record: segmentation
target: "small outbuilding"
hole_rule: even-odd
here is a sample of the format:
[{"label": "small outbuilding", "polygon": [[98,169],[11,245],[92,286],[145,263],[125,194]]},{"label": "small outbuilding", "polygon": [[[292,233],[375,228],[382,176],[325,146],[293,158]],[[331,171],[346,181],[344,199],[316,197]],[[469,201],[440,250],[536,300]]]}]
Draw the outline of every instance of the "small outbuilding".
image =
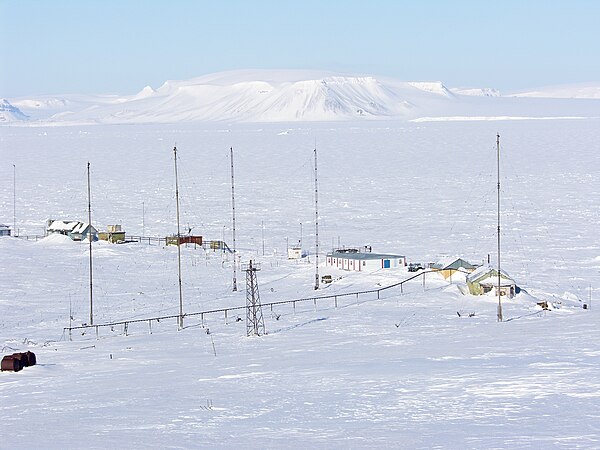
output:
[{"label": "small outbuilding", "polygon": [[203,245],[203,237],[199,235],[180,235],[179,237],[176,235],[166,236],[166,245],[175,245],[194,244],[194,247]]},{"label": "small outbuilding", "polygon": [[327,254],[326,263],[327,267],[334,267],[342,270],[355,271],[369,271],[383,269],[397,268],[406,266],[406,257],[401,255],[387,254],[381,254],[369,252],[361,252],[357,249],[339,249]]},{"label": "small outbuilding", "polygon": [[98,233],[99,240],[104,240],[113,243],[121,243],[125,241],[125,231],[123,231],[121,225],[107,225],[107,231],[102,231]]},{"label": "small outbuilding", "polygon": [[11,230],[8,225],[0,224],[0,237],[3,236],[11,236]]},{"label": "small outbuilding", "polygon": [[457,257],[447,257],[435,263],[431,267],[432,269],[439,272],[445,279],[451,278],[453,274],[457,272],[468,273],[472,272],[478,267],[461,258]]},{"label": "small outbuilding", "polygon": [[490,266],[481,266],[466,276],[466,282],[470,294],[475,295],[483,295],[494,291],[494,295],[498,297],[498,291],[500,291],[500,296],[504,296],[508,298],[513,298],[518,290],[515,282],[507,273],[500,269],[500,283],[498,283],[498,270]]},{"label": "small outbuilding", "polygon": [[302,257],[302,251],[301,247],[290,247],[292,248],[288,248],[288,259],[301,259]]}]

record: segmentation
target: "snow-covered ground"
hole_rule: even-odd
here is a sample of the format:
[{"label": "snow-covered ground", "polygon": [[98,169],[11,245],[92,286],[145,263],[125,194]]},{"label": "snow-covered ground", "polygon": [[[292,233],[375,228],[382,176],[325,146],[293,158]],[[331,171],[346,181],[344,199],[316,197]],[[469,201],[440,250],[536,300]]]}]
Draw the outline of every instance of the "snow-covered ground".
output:
[{"label": "snow-covered ground", "polygon": [[[69,336],[62,332],[72,314],[74,326],[89,321],[88,246],[52,236],[39,242],[0,237],[0,344],[4,354],[31,349],[40,363],[17,373],[0,373],[0,419],[4,425],[3,442],[17,448],[230,448],[234,447],[267,448],[598,448],[600,444],[600,340],[597,307],[581,308],[600,292],[600,246],[597,239],[599,216],[600,122],[596,119],[545,120],[333,123],[132,125],[49,127],[1,127],[0,222],[13,225],[13,173],[16,177],[16,223],[21,235],[42,234],[46,218],[87,220],[86,163],[91,162],[93,223],[101,229],[119,222],[130,235],[164,236],[175,231],[173,145],[178,147],[183,228],[208,239],[231,239],[229,147],[235,151],[237,242],[243,263],[251,258],[262,264],[258,277],[262,303],[380,288],[409,277],[406,269],[353,274],[320,266],[319,272],[337,279],[330,285],[314,292],[314,145],[318,147],[321,262],[332,246],[371,245],[375,252],[405,254],[410,262],[431,262],[453,254],[479,264],[496,254],[496,132],[501,134],[503,267],[524,291],[504,304],[505,323],[496,323],[496,298],[461,295],[457,277],[451,283],[431,274],[380,294],[340,297],[336,308],[332,299],[263,309],[267,336],[247,338],[244,312],[189,317],[179,332],[174,319],[157,322],[131,324],[125,337],[122,326]],[[176,248],[170,247],[94,242],[94,323],[178,314]],[[244,274],[237,270],[239,292],[231,292],[232,258],[190,247],[182,250],[184,312],[244,306]],[[288,261],[285,247],[299,241],[301,232],[311,261]],[[539,109],[539,116],[568,116],[569,112]],[[538,300],[548,300],[555,309],[545,312],[535,305]]]}]

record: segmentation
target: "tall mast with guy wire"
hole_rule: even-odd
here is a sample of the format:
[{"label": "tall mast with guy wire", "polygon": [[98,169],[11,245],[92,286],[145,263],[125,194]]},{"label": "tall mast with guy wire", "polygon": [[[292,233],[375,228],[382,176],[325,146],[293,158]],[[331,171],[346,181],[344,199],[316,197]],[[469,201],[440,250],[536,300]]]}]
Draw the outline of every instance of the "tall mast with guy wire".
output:
[{"label": "tall mast with guy wire", "polygon": [[501,237],[500,214],[500,137],[498,132],[497,135],[497,251],[498,291],[498,298],[497,319],[498,323],[503,321],[503,317],[501,297]]}]

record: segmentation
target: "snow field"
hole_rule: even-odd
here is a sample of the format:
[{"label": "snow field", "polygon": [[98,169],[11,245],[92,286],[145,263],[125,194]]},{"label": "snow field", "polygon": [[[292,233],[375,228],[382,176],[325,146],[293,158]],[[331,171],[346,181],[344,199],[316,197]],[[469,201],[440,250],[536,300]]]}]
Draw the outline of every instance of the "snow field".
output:
[{"label": "snow field", "polygon": [[[314,265],[284,259],[285,244],[298,241],[302,222],[305,247],[314,252],[313,153],[316,138],[319,155],[320,236],[323,252],[335,245],[372,245],[374,251],[405,254],[410,261],[429,262],[453,254],[479,263],[490,253],[495,262],[495,133],[501,133],[503,268],[527,291],[504,303],[505,323],[496,323],[496,299],[461,295],[456,285],[428,275],[425,291],[420,279],[410,283],[402,296],[397,289],[382,292],[382,296],[341,297],[337,310],[331,300],[312,302],[263,310],[268,336],[245,338],[245,322],[216,315],[186,320],[186,329],[177,332],[175,319],[156,323],[131,325],[125,337],[121,328],[85,334],[62,335],[72,310],[74,325],[88,321],[87,246],[56,237],[37,242],[0,238],[0,344],[5,352],[34,350],[40,363],[21,372],[0,374],[0,417],[20,448],[130,447],[157,448],[305,447],[324,448],[596,448],[599,444],[600,346],[596,308],[582,310],[591,286],[597,297],[600,249],[596,240],[600,200],[597,187],[599,127],[594,119],[487,123],[395,123],[373,126],[348,124],[121,126],[35,128],[0,128],[0,146],[17,166],[17,222],[22,234],[40,234],[46,218],[86,218],[85,164],[91,161],[93,220],[99,227],[118,222],[131,234],[155,235],[173,234],[175,217],[172,148],[177,143],[181,171],[182,223],[209,239],[231,238],[229,146],[235,148],[237,237],[243,263],[252,258],[262,264],[258,277],[262,303],[313,296]],[[178,313],[175,247],[94,243],[95,323]],[[238,271],[239,293],[231,293],[231,261],[219,254],[186,247],[183,251],[184,312],[245,305],[244,276]],[[404,270],[359,275],[320,267],[320,273],[342,278],[321,291],[323,295],[379,288],[409,277]],[[0,168],[2,222],[12,224],[12,165]],[[537,299],[550,300],[557,308],[544,313],[535,304]],[[262,256],[262,220],[267,251]]]}]

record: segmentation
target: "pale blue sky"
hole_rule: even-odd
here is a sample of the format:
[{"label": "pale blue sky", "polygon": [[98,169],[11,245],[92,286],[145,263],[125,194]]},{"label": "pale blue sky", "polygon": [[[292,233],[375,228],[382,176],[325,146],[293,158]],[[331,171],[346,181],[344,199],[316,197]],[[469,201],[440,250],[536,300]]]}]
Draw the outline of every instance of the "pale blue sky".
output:
[{"label": "pale blue sky", "polygon": [[439,80],[451,87],[492,87],[507,91],[548,85],[600,81],[600,0],[496,0],[413,1],[393,0],[334,1],[236,0],[209,1],[195,0],[0,0],[0,98],[42,94],[79,93],[109,93],[132,94],[149,85],[156,88],[168,79],[185,79],[219,71],[251,68],[266,69],[316,69],[394,77],[403,80]]}]

